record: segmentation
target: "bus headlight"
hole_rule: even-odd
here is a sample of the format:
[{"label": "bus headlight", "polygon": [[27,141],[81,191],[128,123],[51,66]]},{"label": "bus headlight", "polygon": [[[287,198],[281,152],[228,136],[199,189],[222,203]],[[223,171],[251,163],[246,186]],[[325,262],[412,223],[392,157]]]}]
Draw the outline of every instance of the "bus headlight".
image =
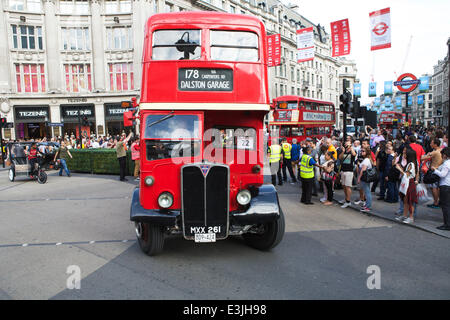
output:
[{"label": "bus headlight", "polygon": [[172,206],[173,202],[173,196],[168,192],[164,192],[160,194],[158,198],[158,203],[160,207],[166,209]]},{"label": "bus headlight", "polygon": [[236,197],[237,202],[241,205],[246,205],[250,203],[251,199],[251,195],[250,191],[246,190],[240,190]]},{"label": "bus headlight", "polygon": [[148,176],[146,177],[145,177],[144,181],[145,185],[150,186],[152,186],[154,183],[154,177],[152,176]]}]

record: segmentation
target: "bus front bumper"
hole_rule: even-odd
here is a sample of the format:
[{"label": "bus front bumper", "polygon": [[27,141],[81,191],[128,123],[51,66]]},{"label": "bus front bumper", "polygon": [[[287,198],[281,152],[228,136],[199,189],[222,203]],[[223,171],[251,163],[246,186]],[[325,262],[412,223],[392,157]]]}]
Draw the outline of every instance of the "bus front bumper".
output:
[{"label": "bus front bumper", "polygon": [[[230,225],[250,225],[271,222],[277,220],[280,215],[280,211],[276,189],[273,185],[264,185],[259,188],[257,196],[253,197],[248,207],[244,210],[230,212]],[[136,188],[133,193],[130,212],[130,220],[134,222],[140,222],[153,224],[163,226],[172,227],[177,225],[177,220],[181,221],[181,210],[174,210],[146,209],[141,206],[139,195],[139,188]]]}]

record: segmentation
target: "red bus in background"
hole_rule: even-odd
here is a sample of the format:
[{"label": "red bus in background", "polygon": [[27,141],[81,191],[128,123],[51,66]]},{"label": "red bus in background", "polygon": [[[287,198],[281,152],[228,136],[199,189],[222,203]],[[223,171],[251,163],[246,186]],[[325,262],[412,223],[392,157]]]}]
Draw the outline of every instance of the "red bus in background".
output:
[{"label": "red bus in background", "polygon": [[271,107],[272,111],[269,117],[269,127],[271,135],[281,138],[286,138],[290,144],[292,139],[296,138],[298,142],[304,140],[308,137],[320,139],[324,136],[330,137],[332,133],[332,128],[335,124],[335,108],[333,103],[329,102],[306,98],[299,96],[288,95],[281,96],[273,100]]},{"label": "red bus in background", "polygon": [[406,115],[399,112],[391,111],[382,111],[380,115],[379,121],[378,121],[380,129],[391,129],[394,127],[400,128],[406,121]]},{"label": "red bus in background", "polygon": [[281,241],[285,230],[284,217],[278,202],[276,190],[273,185],[263,184],[264,140],[264,117],[270,110],[268,91],[266,33],[263,23],[254,16],[200,11],[155,14],[148,19],[145,29],[141,99],[139,103],[140,137],[140,185],[133,193],[130,215],[130,220],[134,222],[137,239],[143,252],[152,255],[162,252],[165,236],[180,234],[186,239],[198,242],[213,242],[235,235],[242,236],[248,245],[261,250],[271,249]]}]

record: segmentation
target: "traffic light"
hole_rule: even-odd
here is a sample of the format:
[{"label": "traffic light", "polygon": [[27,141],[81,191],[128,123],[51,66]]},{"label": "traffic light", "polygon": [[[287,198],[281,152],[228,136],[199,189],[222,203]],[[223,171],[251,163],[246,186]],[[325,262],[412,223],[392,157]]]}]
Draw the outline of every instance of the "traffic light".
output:
[{"label": "traffic light", "polygon": [[352,98],[352,94],[351,93],[347,91],[340,95],[340,102],[341,100],[342,104],[340,104],[340,111],[344,112],[345,113],[350,114],[352,110],[351,102]]},{"label": "traffic light", "polygon": [[82,125],[85,126],[90,126],[90,123],[87,116],[83,116],[82,119]]},{"label": "traffic light", "polygon": [[356,118],[358,118],[362,116],[361,114],[360,103],[358,100],[354,100],[353,103],[353,110],[351,117]]},{"label": "traffic light", "polygon": [[5,118],[0,118],[0,128],[2,128],[6,127],[7,121],[7,119]]}]

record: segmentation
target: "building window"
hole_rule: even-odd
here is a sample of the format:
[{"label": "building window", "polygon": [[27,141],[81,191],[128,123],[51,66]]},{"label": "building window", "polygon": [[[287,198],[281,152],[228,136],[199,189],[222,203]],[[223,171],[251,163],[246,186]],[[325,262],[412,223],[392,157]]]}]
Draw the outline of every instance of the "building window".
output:
[{"label": "building window", "polygon": [[91,68],[89,64],[65,64],[64,67],[65,74],[66,92],[81,92],[92,91],[92,87]]},{"label": "building window", "polygon": [[107,45],[107,50],[127,50],[133,48],[133,38],[132,29],[129,25],[128,27],[107,27],[106,31]]},{"label": "building window", "polygon": [[110,82],[110,91],[119,91],[134,90],[133,63],[109,63],[108,66],[109,70]]},{"label": "building window", "polygon": [[106,0],[105,3],[105,13],[109,14],[116,13],[127,13],[131,12],[132,8],[131,5],[131,0]]},{"label": "building window", "polygon": [[61,0],[60,3],[60,12],[61,14],[80,15],[84,15],[89,14],[89,1],[87,0]]},{"label": "building window", "polygon": [[62,50],[85,50],[89,51],[90,47],[89,28],[65,28],[65,27],[61,29],[62,37],[62,46],[63,46]]},{"label": "building window", "polygon": [[16,88],[18,93],[23,92],[45,92],[46,89],[45,84],[45,72],[43,64],[15,64],[16,78]]},{"label": "building window", "polygon": [[174,8],[173,4],[166,2],[164,7],[164,9],[165,7],[164,12],[173,12]]},{"label": "building window", "polygon": [[235,13],[236,11],[236,10],[235,6],[230,5],[230,13]]},{"label": "building window", "polygon": [[17,49],[21,49],[36,50],[36,49],[43,50],[43,46],[42,29],[40,26],[23,26],[11,25],[12,29],[13,43],[13,48]]},{"label": "building window", "polygon": [[10,0],[9,3],[9,9],[13,10],[22,11],[36,12],[40,12],[42,8],[41,5],[41,0]]}]

